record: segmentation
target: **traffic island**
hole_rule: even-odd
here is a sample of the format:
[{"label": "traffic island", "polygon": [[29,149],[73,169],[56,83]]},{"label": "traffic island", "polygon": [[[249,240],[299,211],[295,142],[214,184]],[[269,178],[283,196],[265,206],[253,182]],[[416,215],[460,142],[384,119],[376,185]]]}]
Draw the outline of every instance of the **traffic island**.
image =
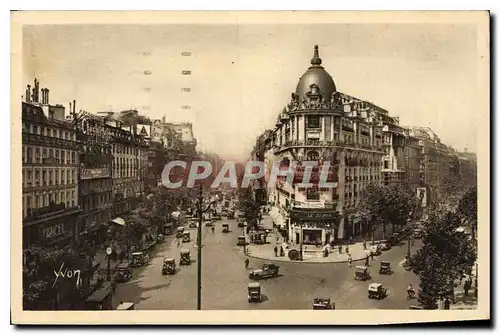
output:
[{"label": "traffic island", "polygon": [[[260,245],[253,244],[247,245],[244,251],[245,255],[251,258],[279,262],[308,263],[348,263],[349,256],[346,252],[346,245],[342,246],[342,250],[340,253],[338,248],[329,248],[328,256],[325,257],[325,246],[319,247],[307,245],[303,245],[303,260],[294,260],[290,259],[289,254],[292,250],[301,250],[299,245],[279,243],[269,243]],[[365,260],[367,256],[367,251],[363,247],[363,243],[355,243],[348,246],[350,255],[353,262],[358,261]],[[281,251],[280,247],[283,247],[284,256],[279,256]],[[275,253],[275,247],[277,247],[277,257]]]}]

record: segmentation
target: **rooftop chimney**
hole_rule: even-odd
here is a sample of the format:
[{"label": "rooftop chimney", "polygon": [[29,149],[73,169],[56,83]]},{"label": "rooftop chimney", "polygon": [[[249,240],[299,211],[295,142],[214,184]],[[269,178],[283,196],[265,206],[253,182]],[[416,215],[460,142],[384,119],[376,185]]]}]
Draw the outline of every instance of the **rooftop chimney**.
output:
[{"label": "rooftop chimney", "polygon": [[29,102],[27,103],[31,102],[31,86],[29,85],[27,85],[26,94],[26,102]]},{"label": "rooftop chimney", "polygon": [[76,113],[75,108],[76,104],[76,100],[73,100],[73,114],[75,114]]},{"label": "rooftop chimney", "polygon": [[72,113],[72,104],[70,101],[69,106],[69,112],[71,116]]},{"label": "rooftop chimney", "polygon": [[33,94],[32,98],[33,102],[38,103],[39,101],[39,82],[35,77],[33,90]]}]

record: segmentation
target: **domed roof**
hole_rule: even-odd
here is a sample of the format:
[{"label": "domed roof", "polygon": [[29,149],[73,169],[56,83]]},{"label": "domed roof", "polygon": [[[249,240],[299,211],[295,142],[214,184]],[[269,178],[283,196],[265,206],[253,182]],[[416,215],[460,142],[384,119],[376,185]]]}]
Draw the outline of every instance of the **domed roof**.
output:
[{"label": "domed roof", "polygon": [[331,97],[332,93],[336,92],[336,86],[331,76],[321,65],[322,61],[319,55],[318,45],[314,46],[314,54],[311,60],[311,65],[308,69],[302,76],[299,81],[297,85],[295,94],[302,98],[311,90],[310,86],[313,84],[316,84],[322,94],[324,99],[328,99]]}]

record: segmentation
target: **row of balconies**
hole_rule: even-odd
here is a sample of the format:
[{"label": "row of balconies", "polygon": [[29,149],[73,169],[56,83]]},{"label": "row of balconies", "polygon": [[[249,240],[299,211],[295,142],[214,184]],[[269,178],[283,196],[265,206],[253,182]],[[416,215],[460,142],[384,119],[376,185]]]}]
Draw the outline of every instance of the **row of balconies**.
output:
[{"label": "row of balconies", "polygon": [[63,189],[70,188],[78,186],[77,185],[74,180],[71,184],[70,182],[66,183],[57,184],[57,183],[53,184],[46,181],[34,181],[36,182],[27,181],[25,184],[27,186],[23,187],[23,192],[37,191],[38,189],[45,190],[52,190]]},{"label": "row of balconies", "polygon": [[276,153],[292,148],[299,147],[316,147],[314,148],[323,147],[327,148],[330,147],[348,147],[357,148],[372,149],[377,147],[370,144],[352,143],[348,143],[341,141],[329,141],[307,140],[304,141],[296,140],[294,141],[286,141],[283,145],[279,146],[275,144],[273,152]]},{"label": "row of balconies", "polygon": [[77,142],[69,140],[58,138],[23,132],[22,135],[22,143],[25,144],[41,145],[42,146],[57,147],[65,149],[74,150],[78,150]]}]

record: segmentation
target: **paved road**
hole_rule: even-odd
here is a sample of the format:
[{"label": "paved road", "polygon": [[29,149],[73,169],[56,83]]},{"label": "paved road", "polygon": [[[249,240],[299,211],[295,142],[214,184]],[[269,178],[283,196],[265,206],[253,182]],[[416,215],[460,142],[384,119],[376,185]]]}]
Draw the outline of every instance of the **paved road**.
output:
[{"label": "paved road", "polygon": [[[237,236],[242,234],[242,228],[237,228],[235,219],[231,221],[218,221],[215,234],[211,233],[210,229],[203,227],[204,238],[203,261],[203,292],[202,309],[311,309],[311,300],[316,297],[332,297],[336,303],[337,309],[365,309],[369,308],[392,309],[407,309],[411,302],[406,299],[406,286],[410,283],[417,289],[419,280],[400,265],[407,251],[407,245],[397,246],[376,258],[372,266],[372,279],[364,282],[354,280],[353,269],[346,264],[318,264],[280,263],[280,277],[261,281],[262,292],[266,299],[261,303],[248,303],[246,298],[248,278],[244,266],[245,257],[240,247],[236,246]],[[197,249],[193,246],[196,239],[196,229],[187,229],[191,232],[193,242],[183,244],[182,248],[190,246],[193,262],[190,266],[179,266],[179,272],[173,276],[161,276],[163,256],[174,256],[178,263],[180,250],[174,240],[158,246],[150,264],[145,268],[135,271],[133,280],[124,284],[119,284],[114,301],[135,301],[137,310],[154,310],[161,309],[192,310],[196,309],[196,298],[197,270],[196,257]],[[367,299],[367,287],[370,282],[380,282],[388,288],[388,297],[380,301]],[[390,260],[395,272],[391,275],[378,275],[379,260]],[[230,223],[232,232],[225,234],[220,231],[222,222]],[[260,266],[264,261],[251,260],[250,268]],[[418,248],[418,242],[413,248]]]}]

